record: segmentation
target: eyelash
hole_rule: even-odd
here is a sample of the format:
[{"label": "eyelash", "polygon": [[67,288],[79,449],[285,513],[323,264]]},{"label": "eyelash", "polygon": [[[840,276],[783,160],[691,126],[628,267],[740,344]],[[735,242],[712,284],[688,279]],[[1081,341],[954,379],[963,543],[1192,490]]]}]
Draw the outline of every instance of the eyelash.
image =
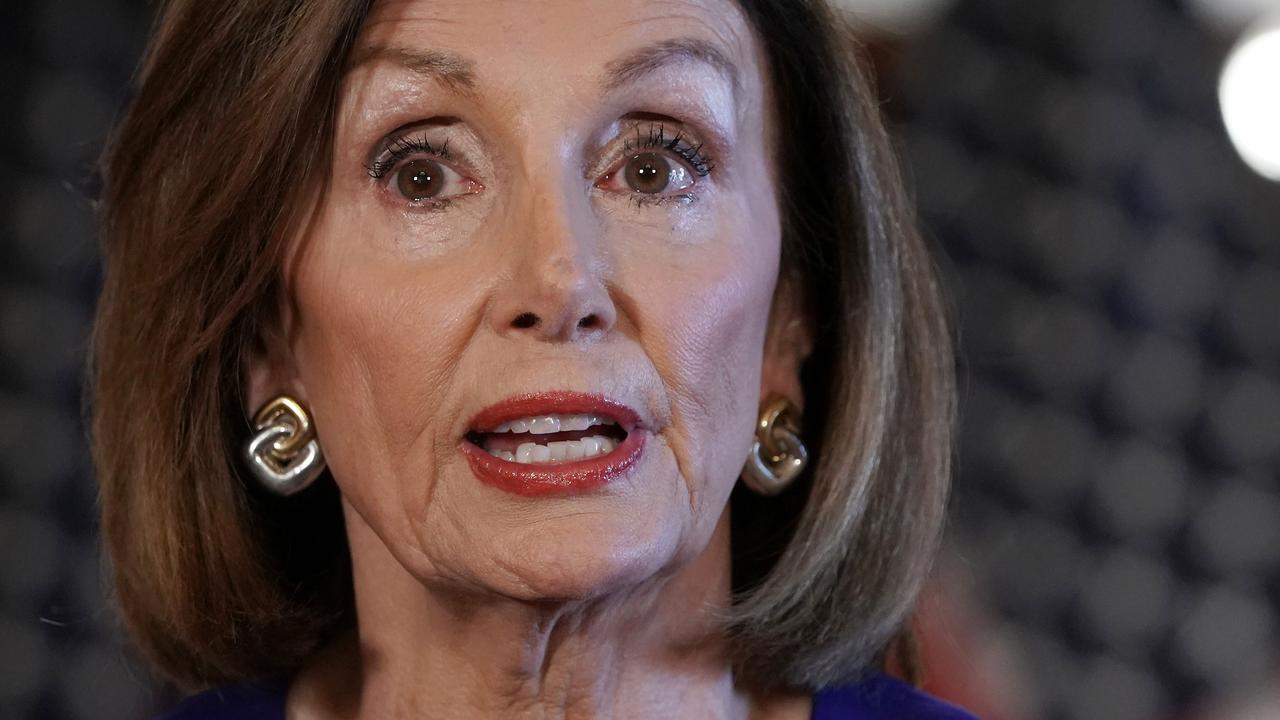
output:
[{"label": "eyelash", "polygon": [[440,147],[434,146],[424,138],[399,137],[389,142],[377,159],[365,166],[368,175],[374,179],[382,179],[404,160],[415,154],[421,153],[444,159],[449,159],[447,139]]},{"label": "eyelash", "polygon": [[692,145],[684,137],[682,129],[668,141],[665,136],[665,123],[650,124],[648,132],[642,139],[639,124],[635,126],[636,141],[626,140],[623,148],[628,152],[634,152],[656,148],[663,148],[675,154],[686,161],[699,177],[706,177],[715,167],[711,159],[700,152],[704,144]]}]

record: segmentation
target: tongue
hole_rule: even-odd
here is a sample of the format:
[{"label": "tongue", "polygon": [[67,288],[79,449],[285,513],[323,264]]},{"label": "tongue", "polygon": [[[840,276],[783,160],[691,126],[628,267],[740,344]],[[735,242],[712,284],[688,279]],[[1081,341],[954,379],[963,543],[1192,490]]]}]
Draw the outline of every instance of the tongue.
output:
[{"label": "tongue", "polygon": [[487,450],[502,450],[514,453],[521,444],[532,442],[543,445],[553,442],[575,440],[585,437],[598,436],[608,436],[601,428],[598,427],[583,431],[565,431],[546,434],[516,433],[481,433],[481,447]]}]

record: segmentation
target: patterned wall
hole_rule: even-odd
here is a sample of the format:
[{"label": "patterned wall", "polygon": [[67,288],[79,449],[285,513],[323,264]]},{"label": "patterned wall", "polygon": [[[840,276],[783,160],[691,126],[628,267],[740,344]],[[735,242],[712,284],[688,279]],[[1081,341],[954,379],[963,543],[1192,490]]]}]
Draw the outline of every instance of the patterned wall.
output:
[{"label": "patterned wall", "polygon": [[1210,699],[1255,686],[1279,670],[1277,643],[1280,597],[1280,189],[1254,175],[1239,161],[1222,128],[1216,98],[1218,72],[1230,44],[1195,23],[1181,6],[1164,0],[965,0],[930,34],[912,42],[889,95],[901,129],[926,228],[946,253],[960,320],[965,381],[963,439],[953,528],[960,554],[1026,654],[1039,716],[1050,718],[1131,720],[1170,717]]},{"label": "patterned wall", "polygon": [[122,98],[144,38],[148,15],[143,2],[44,0],[0,4],[0,243],[0,718],[134,718],[147,716],[152,694],[121,650],[116,619],[104,597],[102,568],[95,535],[95,494],[87,453],[79,387],[86,340],[97,283],[96,244],[92,223],[93,165],[106,130]]}]

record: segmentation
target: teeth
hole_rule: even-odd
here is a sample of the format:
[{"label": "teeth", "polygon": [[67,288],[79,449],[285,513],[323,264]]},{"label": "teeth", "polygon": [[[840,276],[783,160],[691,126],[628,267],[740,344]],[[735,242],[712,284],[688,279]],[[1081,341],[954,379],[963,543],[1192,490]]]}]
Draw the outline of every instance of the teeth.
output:
[{"label": "teeth", "polygon": [[573,415],[571,416],[563,416],[560,420],[560,427],[562,431],[583,431],[588,429],[595,424],[601,424],[598,417],[583,415]]},{"label": "teeth", "polygon": [[547,446],[534,443],[523,443],[518,448],[516,454],[516,462],[523,463],[539,463],[551,461],[551,454],[550,450]]},{"label": "teeth", "polygon": [[549,434],[559,432],[561,428],[561,423],[559,418],[555,416],[543,416],[530,419],[529,433],[533,434]]},{"label": "teeth", "polygon": [[496,433],[510,432],[515,433],[548,434],[563,431],[584,431],[596,426],[617,424],[612,420],[599,415],[584,414],[570,415],[553,415],[534,416],[505,422],[494,428],[491,432]]},{"label": "teeth", "polygon": [[573,441],[558,441],[543,445],[531,442],[520,444],[514,454],[506,451],[496,450],[488,451],[493,455],[509,461],[526,464],[544,463],[557,461],[589,458],[610,453],[617,447],[614,439],[604,436],[591,436]]}]

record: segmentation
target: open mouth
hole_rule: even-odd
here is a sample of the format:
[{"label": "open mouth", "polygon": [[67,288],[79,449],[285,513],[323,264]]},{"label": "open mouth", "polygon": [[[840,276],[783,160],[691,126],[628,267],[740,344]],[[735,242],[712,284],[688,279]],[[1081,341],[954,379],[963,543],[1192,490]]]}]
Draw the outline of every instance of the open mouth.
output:
[{"label": "open mouth", "polygon": [[508,492],[531,497],[586,492],[605,486],[629,473],[643,455],[648,433],[637,412],[627,405],[600,395],[567,391],[548,391],[511,397],[489,406],[469,420],[468,429],[460,440],[459,448],[476,477],[483,482]]},{"label": "open mouth", "polygon": [[619,421],[605,414],[544,414],[513,419],[486,430],[472,430],[466,434],[466,439],[496,458],[520,464],[547,464],[592,459],[610,454],[627,438],[628,432]]}]

